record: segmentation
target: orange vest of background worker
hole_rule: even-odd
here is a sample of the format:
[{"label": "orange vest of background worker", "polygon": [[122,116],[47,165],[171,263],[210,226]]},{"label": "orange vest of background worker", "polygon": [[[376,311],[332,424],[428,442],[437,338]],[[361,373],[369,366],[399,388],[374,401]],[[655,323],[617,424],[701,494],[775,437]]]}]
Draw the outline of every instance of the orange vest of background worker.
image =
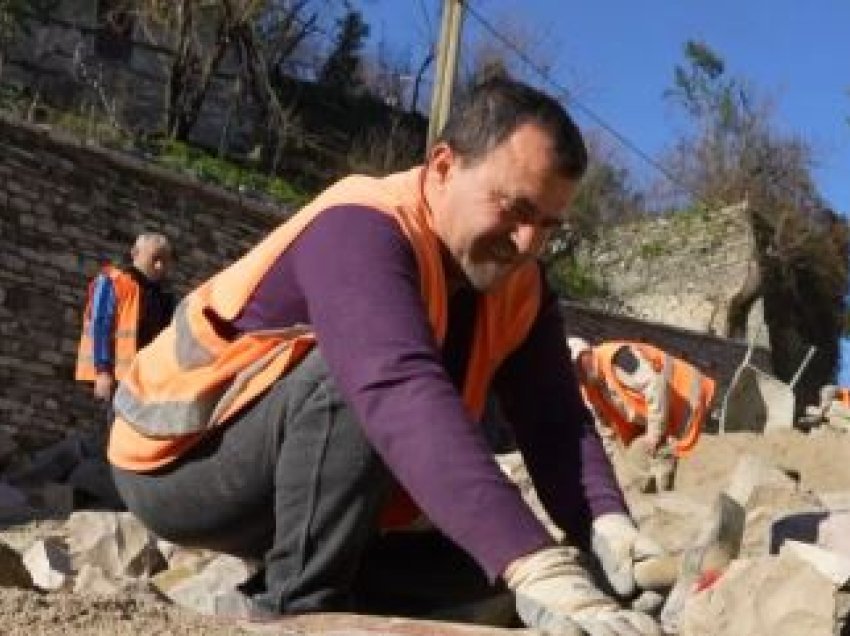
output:
[{"label": "orange vest of background worker", "polygon": [[628,446],[637,438],[645,435],[649,449],[656,449],[666,443],[675,456],[682,457],[691,451],[697,442],[715,391],[715,381],[701,372],[696,367],[649,344],[637,342],[606,342],[593,347],[579,338],[569,338],[568,343],[577,368],[584,399],[624,445]]},{"label": "orange vest of background worker", "polygon": [[[114,378],[120,382],[128,369],[137,349],[138,326],[140,303],[140,289],[138,284],[130,275],[111,265],[106,264],[101,271],[101,275],[110,281],[114,290],[114,301],[115,311],[112,334],[112,351],[104,354],[105,359],[111,354]],[[75,377],[76,381],[95,382],[97,373],[93,317],[93,307],[98,301],[98,277],[90,283],[83,318],[83,327],[78,349]]]},{"label": "orange vest of background worker", "polygon": [[[320,212],[341,204],[358,204],[380,210],[394,217],[412,243],[418,261],[424,300],[436,338],[441,342],[445,336],[447,317],[447,292],[443,283],[440,247],[429,227],[429,217],[420,202],[420,169],[380,179],[349,177],[326,191],[271,234],[251,252],[192,292],[179,306],[174,320],[158,339],[139,353],[118,389],[114,402],[116,415],[107,454],[112,464],[128,470],[145,471],[166,465],[190,448],[211,428],[222,424],[300,362],[316,342],[308,325],[297,325],[276,332],[246,333],[232,341],[219,336],[213,321],[227,321],[237,317],[262,277],[299,234]],[[540,305],[539,274],[535,264],[514,271],[507,283],[484,298],[484,307],[479,317],[463,393],[465,407],[478,419],[483,411],[487,388],[495,370],[526,336]],[[396,499],[396,507],[384,519],[385,525],[401,525],[416,518],[416,509]]]}]

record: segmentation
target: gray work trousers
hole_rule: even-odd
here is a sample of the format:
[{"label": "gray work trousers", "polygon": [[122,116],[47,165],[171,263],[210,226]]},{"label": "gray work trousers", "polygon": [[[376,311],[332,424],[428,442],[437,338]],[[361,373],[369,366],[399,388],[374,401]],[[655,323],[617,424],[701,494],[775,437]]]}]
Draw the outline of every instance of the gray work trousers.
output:
[{"label": "gray work trousers", "polygon": [[[127,505],[155,534],[178,544],[205,548],[265,561],[265,589],[254,596],[254,601],[261,610],[284,614],[323,611],[360,611],[414,613],[431,610],[417,602],[392,600],[382,609],[380,588],[389,592],[423,577],[415,572],[417,559],[437,588],[462,584],[466,591],[457,598],[468,600],[494,593],[480,570],[468,556],[442,537],[396,537],[387,543],[378,534],[378,516],[393,486],[390,474],[365,437],[359,424],[331,381],[320,353],[315,348],[298,366],[276,382],[263,396],[172,464],[147,474],[113,468],[115,483]],[[402,577],[393,587],[393,568]],[[437,569],[445,570],[448,580],[440,580]],[[439,567],[438,552],[446,567]]]}]

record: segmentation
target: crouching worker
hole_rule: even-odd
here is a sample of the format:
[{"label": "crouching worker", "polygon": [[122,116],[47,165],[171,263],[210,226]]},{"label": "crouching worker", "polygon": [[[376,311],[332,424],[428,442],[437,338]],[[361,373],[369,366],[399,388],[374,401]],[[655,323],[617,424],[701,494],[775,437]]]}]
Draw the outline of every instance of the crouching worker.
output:
[{"label": "crouching worker", "polygon": [[594,412],[602,434],[609,441],[607,447],[622,471],[623,478],[648,492],[671,489],[677,459],[688,454],[697,443],[715,391],[715,382],[692,365],[649,344],[637,342],[605,342],[592,347],[582,338],[568,338],[568,344],[585,401]]},{"label": "crouching worker", "polygon": [[[551,516],[582,550],[594,545],[620,591],[630,592],[635,530],[569,363],[560,316],[537,259],[550,234],[564,219],[587,160],[580,133],[558,102],[522,84],[499,78],[480,86],[458,107],[422,166],[383,178],[349,177],[330,187],[236,262],[201,285],[183,300],[170,327],[137,356],[115,397],[116,418],[108,450],[117,485],[128,506],[155,533],[174,542],[264,559],[264,587],[251,596],[251,611],[274,615],[326,611],[372,611],[370,581],[389,594],[426,582],[458,581],[469,568],[468,581],[490,595],[504,585],[515,594],[520,614],[528,623],[605,633],[639,635],[659,633],[653,618],[621,607],[597,589],[577,559],[575,548],[557,545],[497,466],[478,423],[491,383],[502,398],[538,491]],[[446,578],[440,579],[436,559],[417,566],[416,540],[385,532],[388,523],[409,521],[420,509],[438,531],[426,541],[451,554]],[[375,573],[391,542],[399,577],[393,581]],[[401,506],[403,491],[416,506]]]}]

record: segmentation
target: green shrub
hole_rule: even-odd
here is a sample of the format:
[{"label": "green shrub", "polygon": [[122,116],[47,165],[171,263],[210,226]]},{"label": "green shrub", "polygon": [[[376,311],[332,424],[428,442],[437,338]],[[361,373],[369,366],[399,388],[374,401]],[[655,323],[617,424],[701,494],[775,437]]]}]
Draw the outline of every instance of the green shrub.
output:
[{"label": "green shrub", "polygon": [[550,284],[558,296],[574,299],[584,300],[594,298],[601,298],[606,296],[606,290],[604,284],[597,279],[588,267],[578,262],[571,256],[564,256],[550,263],[547,269],[547,276]]},{"label": "green shrub", "polygon": [[639,254],[645,259],[651,259],[666,255],[671,252],[670,246],[665,242],[659,239],[643,243],[638,247]]},{"label": "green shrub", "polygon": [[307,195],[292,184],[277,176],[271,177],[250,167],[211,154],[182,142],[171,140],[164,140],[154,147],[154,161],[171,169],[191,174],[204,181],[239,192],[266,195],[280,202],[296,206],[301,204],[307,199]]}]

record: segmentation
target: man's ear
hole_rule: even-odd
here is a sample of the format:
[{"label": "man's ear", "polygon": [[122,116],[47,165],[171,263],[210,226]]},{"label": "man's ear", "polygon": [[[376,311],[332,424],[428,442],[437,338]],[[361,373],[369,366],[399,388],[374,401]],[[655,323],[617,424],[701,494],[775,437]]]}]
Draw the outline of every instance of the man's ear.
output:
[{"label": "man's ear", "polygon": [[450,176],[451,169],[458,158],[450,146],[445,142],[438,142],[429,150],[428,157],[428,164],[429,170],[434,176],[438,185],[444,185]]}]

